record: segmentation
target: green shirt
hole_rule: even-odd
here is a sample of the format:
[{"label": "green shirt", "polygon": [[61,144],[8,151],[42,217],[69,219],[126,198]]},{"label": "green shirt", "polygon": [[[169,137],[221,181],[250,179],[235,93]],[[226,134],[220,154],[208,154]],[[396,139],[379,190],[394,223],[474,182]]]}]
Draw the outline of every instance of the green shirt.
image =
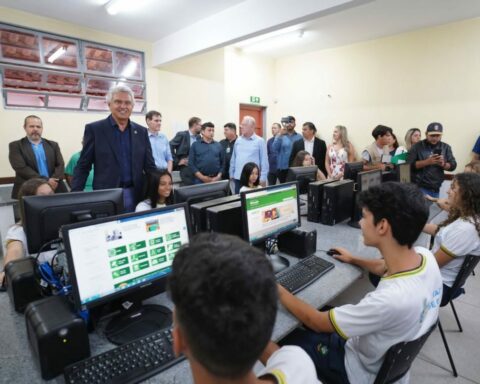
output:
[{"label": "green shirt", "polygon": [[[80,157],[81,152],[80,151],[74,154],[73,154],[65,168],[65,174],[73,177],[74,171]],[[84,191],[93,191],[93,175],[94,177],[93,165],[92,168],[89,174],[85,184]]]}]

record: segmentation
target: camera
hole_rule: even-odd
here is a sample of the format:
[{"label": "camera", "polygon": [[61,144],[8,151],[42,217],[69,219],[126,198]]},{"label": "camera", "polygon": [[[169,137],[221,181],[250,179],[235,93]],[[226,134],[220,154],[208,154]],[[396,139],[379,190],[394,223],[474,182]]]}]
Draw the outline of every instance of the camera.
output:
[{"label": "camera", "polygon": [[285,117],[281,118],[281,123],[284,124],[288,124],[292,122],[293,120],[289,117]]}]

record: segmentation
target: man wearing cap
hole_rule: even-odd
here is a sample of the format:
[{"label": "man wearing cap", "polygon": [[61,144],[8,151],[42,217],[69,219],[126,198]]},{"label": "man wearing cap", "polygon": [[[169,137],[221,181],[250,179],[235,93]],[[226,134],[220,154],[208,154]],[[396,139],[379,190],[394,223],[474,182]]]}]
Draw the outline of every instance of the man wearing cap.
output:
[{"label": "man wearing cap", "polygon": [[412,164],[412,170],[413,172],[412,181],[418,185],[424,194],[438,199],[440,187],[444,179],[444,171],[452,171],[456,169],[457,164],[452,152],[450,145],[441,141],[443,130],[443,125],[437,122],[432,122],[427,127],[426,134],[426,138],[413,146],[408,154],[408,163]]},{"label": "man wearing cap", "polygon": [[277,154],[277,173],[280,183],[284,183],[288,172],[290,156],[292,151],[293,143],[302,139],[302,136],[295,131],[296,122],[294,116],[288,116],[281,119],[283,127],[280,132],[280,134],[275,137],[273,144],[273,149]]}]

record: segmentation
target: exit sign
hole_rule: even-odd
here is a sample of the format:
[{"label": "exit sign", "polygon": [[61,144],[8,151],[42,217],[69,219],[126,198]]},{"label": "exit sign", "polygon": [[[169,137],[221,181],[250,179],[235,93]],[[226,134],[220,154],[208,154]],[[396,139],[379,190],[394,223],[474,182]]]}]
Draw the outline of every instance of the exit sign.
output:
[{"label": "exit sign", "polygon": [[260,104],[260,97],[254,96],[250,96],[250,101],[251,103]]}]

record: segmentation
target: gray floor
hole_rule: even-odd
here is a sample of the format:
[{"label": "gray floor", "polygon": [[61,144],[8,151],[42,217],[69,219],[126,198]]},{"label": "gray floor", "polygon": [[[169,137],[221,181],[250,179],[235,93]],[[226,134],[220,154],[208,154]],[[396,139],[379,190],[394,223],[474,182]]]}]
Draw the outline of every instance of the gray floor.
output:
[{"label": "gray floor", "polygon": [[[480,269],[477,267],[477,276],[470,276],[465,287],[466,293],[454,301],[464,332],[459,332],[450,306],[440,308],[440,317],[459,376],[455,378],[452,374],[447,355],[438,329],[434,331],[413,363],[410,382],[414,384],[439,384],[448,383],[463,384],[480,383]],[[373,288],[366,277],[365,277],[337,298],[332,304],[336,306],[348,303],[358,302],[367,292]]]}]

